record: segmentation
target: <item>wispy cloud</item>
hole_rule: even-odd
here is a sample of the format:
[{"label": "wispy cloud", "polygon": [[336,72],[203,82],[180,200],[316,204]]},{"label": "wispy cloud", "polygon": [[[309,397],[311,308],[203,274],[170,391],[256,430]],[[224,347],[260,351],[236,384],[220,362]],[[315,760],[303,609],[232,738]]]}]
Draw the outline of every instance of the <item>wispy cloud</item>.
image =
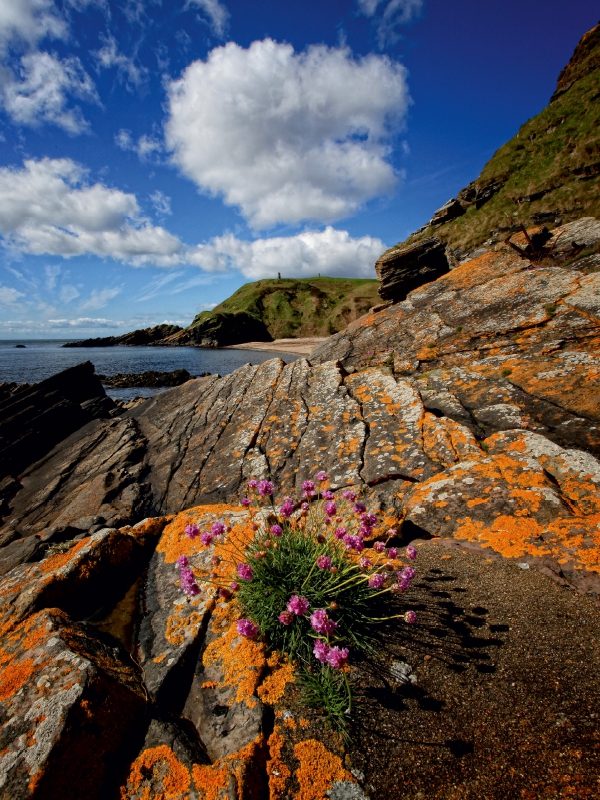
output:
[{"label": "wispy cloud", "polygon": [[216,37],[222,39],[224,38],[229,25],[230,13],[226,6],[218,0],[187,0],[186,9],[195,6],[204,14],[201,18],[208,26],[212,34]]},{"label": "wispy cloud", "polygon": [[373,20],[380,49],[393,44],[402,38],[398,28],[409,23],[421,13],[425,0],[356,0],[360,12]]},{"label": "wispy cloud", "polygon": [[80,309],[81,311],[88,309],[95,310],[102,308],[107,305],[109,301],[113,299],[121,293],[124,287],[118,287],[106,288],[99,290],[93,289],[88,300],[81,304]]}]

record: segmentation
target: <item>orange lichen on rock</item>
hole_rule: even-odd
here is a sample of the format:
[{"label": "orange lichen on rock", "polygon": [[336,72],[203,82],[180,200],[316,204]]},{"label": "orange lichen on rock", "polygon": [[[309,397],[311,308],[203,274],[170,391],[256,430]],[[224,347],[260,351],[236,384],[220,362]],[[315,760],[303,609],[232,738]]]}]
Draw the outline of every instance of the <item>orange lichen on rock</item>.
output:
[{"label": "orange lichen on rock", "polygon": [[185,616],[174,613],[167,618],[165,633],[165,639],[171,644],[177,646],[182,645],[186,638],[193,638],[206,617],[214,605],[214,599],[208,602],[208,606],[204,606],[200,612],[194,612]]},{"label": "orange lichen on rock", "polygon": [[179,760],[171,748],[166,745],[160,745],[156,747],[144,750],[132,764],[125,786],[121,788],[120,800],[189,800],[191,779],[189,771]]},{"label": "orange lichen on rock", "polygon": [[191,508],[175,516],[165,528],[157,547],[158,552],[164,553],[165,563],[174,563],[182,555],[190,557],[204,548],[198,538],[192,539],[185,536],[184,532],[186,525],[194,523],[201,525],[207,525],[214,519],[221,517],[228,512],[241,510],[240,508],[225,504],[217,504],[213,505],[204,505]]},{"label": "orange lichen on rock", "polygon": [[281,734],[280,726],[275,726],[273,732],[268,740],[269,754],[269,759],[267,762],[267,771],[269,783],[269,800],[281,800],[284,796],[286,789],[286,785],[291,775],[291,771],[282,759],[282,753],[286,740]]},{"label": "orange lichen on rock", "polygon": [[274,705],[284,696],[287,685],[294,682],[294,670],[293,665],[289,660],[284,658],[277,653],[273,653],[267,660],[267,665],[271,670],[257,690],[258,695],[262,701],[270,705]]},{"label": "orange lichen on rock", "polygon": [[322,743],[314,739],[310,739],[299,743],[294,746],[294,754],[300,765],[294,774],[300,787],[293,800],[325,800],[327,791],[331,789],[334,782],[339,781],[349,781],[354,782],[352,775],[344,769],[340,758],[326,749]]},{"label": "orange lichen on rock", "polygon": [[0,673],[0,703],[13,696],[28,680],[33,673],[34,669],[34,664],[32,659],[28,659],[22,662],[14,664],[4,667]]},{"label": "orange lichen on rock", "polygon": [[211,629],[218,631],[220,635],[208,645],[203,655],[203,663],[205,667],[219,663],[223,673],[222,685],[236,688],[235,693],[232,697],[232,702],[244,702],[256,695],[261,676],[266,666],[265,645],[242,636],[238,634],[236,624],[240,612],[235,601],[227,604],[220,604],[216,607],[211,624]]}]

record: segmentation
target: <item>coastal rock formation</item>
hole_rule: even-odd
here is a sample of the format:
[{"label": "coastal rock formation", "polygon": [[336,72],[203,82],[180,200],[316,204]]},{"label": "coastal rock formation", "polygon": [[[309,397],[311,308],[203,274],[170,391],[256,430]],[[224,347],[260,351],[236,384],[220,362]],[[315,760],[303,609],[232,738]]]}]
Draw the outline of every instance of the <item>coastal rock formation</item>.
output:
[{"label": "coastal rock formation", "polygon": [[277,358],[221,377],[213,375],[190,381],[144,401],[115,419],[94,421],[75,433],[19,477],[21,489],[14,495],[1,535],[12,538],[13,558],[32,558],[30,538],[55,540],[97,518],[105,525],[120,526],[153,514],[166,515],[199,505],[237,502],[249,477],[272,477],[281,495],[298,493],[319,466],[329,473],[333,490],[358,486],[393,526],[489,548],[507,558],[523,559],[586,592],[599,590],[597,491],[600,442],[597,348],[600,335],[599,274],[589,253],[600,241],[600,224],[592,218],[565,225],[528,257],[528,241],[537,242],[534,229],[467,262],[410,294],[406,300],[362,318],[315,350],[310,364],[304,358],[287,365]]},{"label": "coastal rock formation", "polygon": [[445,246],[437,237],[432,237],[415,244],[404,247],[394,248],[383,255],[376,263],[375,267],[380,281],[379,294],[382,299],[386,301],[398,302],[404,299],[410,291],[434,280],[447,272],[449,267],[445,252]]},{"label": "coastal rock formation", "polygon": [[107,347],[123,345],[124,346],[137,346],[150,345],[155,343],[182,330],[180,326],[176,325],[163,324],[157,326],[145,329],[139,329],[120,336],[99,337],[85,340],[66,343],[62,346],[66,348],[81,347]]},{"label": "coastal rock formation", "polygon": [[[121,373],[109,376],[101,375],[97,375],[103,385],[113,388],[125,388],[152,387],[156,388],[177,386],[184,383],[192,378],[191,374],[185,369],[179,369],[166,372],[152,371],[148,371],[140,373]],[[210,373],[203,373],[202,377]]]}]

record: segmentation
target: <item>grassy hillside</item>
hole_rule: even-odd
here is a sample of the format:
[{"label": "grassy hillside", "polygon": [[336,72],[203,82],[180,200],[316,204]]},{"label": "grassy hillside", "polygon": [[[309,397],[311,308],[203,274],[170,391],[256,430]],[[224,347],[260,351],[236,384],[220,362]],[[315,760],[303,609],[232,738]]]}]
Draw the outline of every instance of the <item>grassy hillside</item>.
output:
[{"label": "grassy hillside", "polygon": [[320,277],[301,279],[266,279],[244,285],[229,298],[210,311],[200,312],[187,330],[212,327],[222,315],[238,315],[242,318],[252,317],[261,321],[272,338],[295,338],[309,336],[326,336],[344,329],[350,322],[366,313],[372,306],[381,302],[377,292],[379,282],[375,280]]},{"label": "grassy hillside", "polygon": [[[516,135],[496,152],[475,182],[458,196],[459,202],[466,198],[467,211],[463,216],[437,227],[430,227],[410,237],[409,242],[435,235],[460,252],[465,253],[483,244],[491,238],[496,241],[505,237],[522,223],[528,225],[543,223],[553,228],[559,218],[563,223],[582,216],[600,216],[600,24],[583,36],[570,62],[559,77],[557,89],[550,103],[544,110],[524,124]],[[468,201],[469,196],[495,184],[502,186],[488,201],[480,204]]]}]

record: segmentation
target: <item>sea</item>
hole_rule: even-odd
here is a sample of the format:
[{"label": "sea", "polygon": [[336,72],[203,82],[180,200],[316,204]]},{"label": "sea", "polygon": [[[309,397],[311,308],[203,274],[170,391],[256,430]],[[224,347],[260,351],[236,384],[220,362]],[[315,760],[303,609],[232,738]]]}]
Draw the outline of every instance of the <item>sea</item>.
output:
[{"label": "sea", "polygon": [[[120,373],[138,373],[148,371],[171,371],[184,368],[193,376],[206,372],[223,375],[228,374],[247,363],[256,364],[277,357],[288,363],[301,356],[289,353],[211,348],[184,347],[121,346],[102,348],[61,348],[68,340],[0,340],[0,382],[36,383],[70,367],[89,360],[95,365],[96,373],[109,376]],[[149,397],[163,389],[153,388],[138,388],[116,389],[106,387],[107,394],[114,399],[129,400],[136,397]]]}]

